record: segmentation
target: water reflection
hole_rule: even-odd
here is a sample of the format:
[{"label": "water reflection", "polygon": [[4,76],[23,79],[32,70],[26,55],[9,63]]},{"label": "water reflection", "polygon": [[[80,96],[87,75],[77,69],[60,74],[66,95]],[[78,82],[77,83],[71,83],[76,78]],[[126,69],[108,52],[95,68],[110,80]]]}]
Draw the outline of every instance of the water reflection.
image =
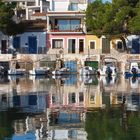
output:
[{"label": "water reflection", "polygon": [[7,77],[0,77],[0,139],[5,140],[24,140],[28,139],[35,140],[57,140],[55,139],[64,140],[69,139],[76,140],[97,140],[108,139],[117,140],[132,139],[138,140],[140,136],[139,133],[140,120],[139,116],[140,106],[140,78],[136,77],[131,77],[127,79],[123,76],[115,77],[117,76],[108,77],[100,76],[102,77],[90,76],[86,76],[69,75],[61,77],[60,76],[54,77],[34,76],[26,77],[22,76],[22,77],[13,76]]}]

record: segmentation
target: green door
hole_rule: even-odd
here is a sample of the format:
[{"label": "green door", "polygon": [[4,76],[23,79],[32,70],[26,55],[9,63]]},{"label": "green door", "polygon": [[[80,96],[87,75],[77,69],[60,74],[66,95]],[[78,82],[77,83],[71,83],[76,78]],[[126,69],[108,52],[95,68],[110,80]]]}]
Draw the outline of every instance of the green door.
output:
[{"label": "green door", "polygon": [[98,61],[85,61],[85,66],[90,66],[96,69],[98,69]]}]

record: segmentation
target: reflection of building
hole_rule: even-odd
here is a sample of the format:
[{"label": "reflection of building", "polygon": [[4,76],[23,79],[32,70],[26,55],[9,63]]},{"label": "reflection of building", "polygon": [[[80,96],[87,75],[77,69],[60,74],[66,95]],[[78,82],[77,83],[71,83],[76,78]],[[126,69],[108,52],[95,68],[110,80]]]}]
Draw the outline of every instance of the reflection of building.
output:
[{"label": "reflection of building", "polygon": [[67,130],[69,129],[54,129],[56,130],[51,130],[49,134],[50,134],[49,140],[54,140],[52,139],[59,140],[68,140],[72,139],[79,140],[87,140],[87,135],[86,131],[85,131],[81,129],[82,130],[73,129]]},{"label": "reflection of building", "polygon": [[96,108],[104,108],[105,106],[102,101],[102,92],[100,92],[100,86],[98,85],[99,86],[88,85],[87,89],[87,93],[85,94],[87,94],[86,105],[87,109]]},{"label": "reflection of building", "polygon": [[50,125],[48,127],[48,140],[52,140],[54,139],[59,140],[63,140],[63,139],[67,140],[72,139],[83,140],[87,140],[87,134],[85,130],[84,131],[85,115],[84,110],[80,109],[82,110],[73,111],[69,108],[65,108],[61,109],[55,109],[50,110],[49,119],[50,117]]},{"label": "reflection of building", "polygon": [[110,104],[113,106],[119,105],[123,105],[126,106],[126,110],[134,111],[138,111],[140,108],[140,97],[139,93],[133,92],[129,92],[128,94],[118,93],[111,93],[110,96]]},{"label": "reflection of building", "polygon": [[13,125],[15,133],[12,137],[13,140],[22,139],[41,140],[39,139],[43,138],[47,139],[47,110],[46,113],[39,115],[31,116],[27,116],[26,119],[16,120],[14,121]]},{"label": "reflection of building", "polygon": [[21,112],[26,113],[24,112],[29,113],[35,113],[44,112],[49,106],[49,95],[47,94],[41,94],[41,92],[35,92],[33,93],[27,93],[30,95],[16,95],[10,96],[7,94],[2,94],[0,97],[1,107],[2,109],[10,107],[8,108],[22,108]]}]

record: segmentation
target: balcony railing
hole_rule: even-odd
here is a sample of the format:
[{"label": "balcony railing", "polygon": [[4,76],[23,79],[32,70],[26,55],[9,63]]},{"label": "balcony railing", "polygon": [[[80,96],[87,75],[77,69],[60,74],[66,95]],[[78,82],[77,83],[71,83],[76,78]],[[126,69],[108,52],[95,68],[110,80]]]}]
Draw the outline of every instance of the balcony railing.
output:
[{"label": "balcony railing", "polygon": [[81,32],[84,30],[79,26],[81,25],[71,25],[73,26],[67,25],[56,25],[58,26],[51,27],[50,31],[53,32]]}]

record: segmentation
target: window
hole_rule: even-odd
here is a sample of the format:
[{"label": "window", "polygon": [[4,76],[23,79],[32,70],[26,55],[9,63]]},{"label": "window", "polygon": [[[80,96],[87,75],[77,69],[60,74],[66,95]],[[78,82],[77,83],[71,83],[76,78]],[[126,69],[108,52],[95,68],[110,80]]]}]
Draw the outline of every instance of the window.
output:
[{"label": "window", "polygon": [[75,103],[76,101],[76,97],[75,93],[69,93],[69,103],[72,104],[70,103]]},{"label": "window", "polygon": [[53,39],[52,42],[52,47],[53,49],[58,48],[63,48],[63,39]]},{"label": "window", "polygon": [[68,53],[75,53],[76,44],[76,40],[74,39],[69,39],[68,42]]},{"label": "window", "polygon": [[71,3],[69,7],[69,10],[72,11],[78,11],[78,3]]},{"label": "window", "polygon": [[90,41],[90,49],[95,49],[95,41]]},{"label": "window", "polygon": [[123,45],[122,41],[117,41],[117,45],[116,43],[117,47],[117,49],[122,50],[123,49]]},{"label": "window", "polygon": [[57,24],[59,28],[59,30],[65,31],[68,30],[75,30],[80,28],[80,20],[58,20]]}]

